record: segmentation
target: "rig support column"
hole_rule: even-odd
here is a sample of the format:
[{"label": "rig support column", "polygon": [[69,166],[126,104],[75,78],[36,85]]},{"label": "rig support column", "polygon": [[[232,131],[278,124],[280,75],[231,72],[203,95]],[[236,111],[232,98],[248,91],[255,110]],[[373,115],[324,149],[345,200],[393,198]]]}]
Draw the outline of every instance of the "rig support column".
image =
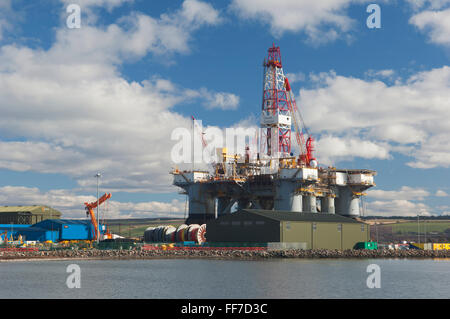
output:
[{"label": "rig support column", "polygon": [[321,198],[321,211],[322,213],[335,214],[335,198],[331,196],[325,196]]},{"label": "rig support column", "polygon": [[315,196],[311,194],[306,194],[304,195],[303,196],[303,212],[308,213],[317,213],[317,209],[316,196]]},{"label": "rig support column", "polygon": [[302,212],[302,196],[297,193],[298,184],[291,180],[283,180],[281,179],[276,183],[275,187],[274,210],[283,210],[297,212]]},{"label": "rig support column", "polygon": [[360,217],[360,201],[359,196],[353,194],[353,191],[347,186],[345,187],[339,187],[339,193],[336,199],[336,208],[337,214],[349,217]]},{"label": "rig support column", "polygon": [[215,202],[214,198],[207,191],[205,186],[201,183],[191,183],[186,189],[188,194],[189,200],[189,216],[186,223],[190,224],[197,223],[203,223],[208,220],[215,218]]},{"label": "rig support column", "polygon": [[217,205],[218,205],[217,209],[217,213],[218,217],[223,215],[231,213],[231,208],[230,204],[231,202],[231,198],[229,197],[218,197],[218,201]]}]

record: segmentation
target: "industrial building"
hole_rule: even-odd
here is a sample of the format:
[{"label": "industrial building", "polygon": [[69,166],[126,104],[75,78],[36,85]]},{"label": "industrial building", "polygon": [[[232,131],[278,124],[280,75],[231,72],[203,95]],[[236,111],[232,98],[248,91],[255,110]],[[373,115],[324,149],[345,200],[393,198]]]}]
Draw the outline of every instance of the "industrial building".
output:
[{"label": "industrial building", "polygon": [[16,240],[20,238],[24,241],[36,241],[41,242],[50,241],[54,242],[65,241],[82,240],[87,241],[101,239],[109,239],[113,238],[107,226],[98,222],[95,216],[94,209],[109,199],[112,195],[106,193],[97,200],[91,203],[86,202],[85,205],[86,214],[91,218],[84,220],[58,219],[62,216],[60,212],[47,206],[10,206],[0,207],[0,243]]},{"label": "industrial building", "polygon": [[48,206],[40,206],[35,205],[31,206],[0,206],[0,224],[14,224],[29,225],[37,223],[47,219],[57,219],[61,218],[61,212],[52,208]]},{"label": "industrial building", "polygon": [[[22,235],[22,241],[37,241],[42,242],[49,241],[56,242],[68,240],[93,240],[95,237],[94,227],[90,220],[70,220],[66,219],[52,220],[48,219],[41,222],[31,225],[0,224],[0,233],[7,232],[8,236],[11,236],[15,239]],[[100,225],[100,235],[104,234],[106,229],[105,225]]]},{"label": "industrial building", "polygon": [[[342,169],[324,166],[313,156],[314,146],[314,139],[306,127],[297,106],[288,80],[283,72],[280,49],[274,45],[268,49],[268,56],[264,61],[263,94],[260,123],[260,133],[257,138],[258,150],[252,153],[248,142],[244,153],[237,154],[226,148],[216,148],[217,157],[211,170],[180,170],[176,167],[172,172],[174,185],[182,189],[181,193],[187,195],[189,206],[186,224],[202,224],[231,213],[233,206],[240,210],[250,209],[274,211],[280,210],[299,213],[339,215],[354,218],[361,216],[360,198],[365,195],[364,191],[375,185],[374,181],[375,171],[366,169]],[[300,151],[296,157],[293,153],[290,136],[294,136]],[[200,131],[203,147],[207,147],[207,142],[203,139],[204,133]]]},{"label": "industrial building", "polygon": [[354,219],[332,214],[314,213],[303,213],[283,211],[259,210],[246,209],[230,214],[224,215],[214,220],[208,220],[207,225],[206,238],[208,242],[220,242],[271,243],[303,243],[304,249],[353,249],[358,242],[365,242],[370,241],[369,226]]}]

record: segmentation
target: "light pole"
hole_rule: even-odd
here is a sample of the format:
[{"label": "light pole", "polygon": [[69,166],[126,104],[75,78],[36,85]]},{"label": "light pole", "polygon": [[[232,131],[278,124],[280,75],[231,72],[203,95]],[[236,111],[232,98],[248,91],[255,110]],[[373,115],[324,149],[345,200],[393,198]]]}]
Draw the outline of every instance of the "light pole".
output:
[{"label": "light pole", "polygon": [[417,215],[417,219],[418,225],[417,223],[418,227],[418,242],[420,245],[420,233],[419,218],[419,214]]},{"label": "light pole", "polygon": [[101,176],[100,172],[99,174],[98,172],[95,176],[97,179],[97,243],[99,243],[99,239],[100,235],[99,230],[99,179]]},{"label": "light pole", "polygon": [[425,235],[424,243],[427,243],[427,234],[426,223],[427,223],[425,219],[424,222],[424,237]]},{"label": "light pole", "polygon": [[379,242],[378,232],[377,225],[378,223],[375,221],[375,225],[376,235],[377,245]]}]

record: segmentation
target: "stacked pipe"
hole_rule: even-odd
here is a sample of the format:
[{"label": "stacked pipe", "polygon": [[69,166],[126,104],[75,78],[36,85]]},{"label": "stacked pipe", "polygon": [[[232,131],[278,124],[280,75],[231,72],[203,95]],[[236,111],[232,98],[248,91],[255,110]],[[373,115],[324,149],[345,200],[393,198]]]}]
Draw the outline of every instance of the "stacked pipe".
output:
[{"label": "stacked pipe", "polygon": [[149,227],[145,230],[144,235],[144,242],[177,242],[192,241],[198,243],[202,243],[206,241],[206,224],[201,225],[195,224],[188,225],[183,224],[176,228],[170,225],[166,226]]}]

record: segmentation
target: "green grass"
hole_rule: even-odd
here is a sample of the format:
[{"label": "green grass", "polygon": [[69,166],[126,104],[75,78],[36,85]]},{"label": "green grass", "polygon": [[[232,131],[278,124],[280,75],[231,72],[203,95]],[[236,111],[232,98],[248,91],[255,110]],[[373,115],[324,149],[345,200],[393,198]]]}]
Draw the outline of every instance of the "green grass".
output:
[{"label": "green grass", "polygon": [[[450,228],[450,221],[429,221],[425,222],[423,221],[419,222],[420,230],[419,228],[420,233],[429,232],[436,232],[441,233]],[[393,224],[386,225],[392,227],[392,231],[395,233],[405,234],[408,233],[418,233],[418,225],[417,221],[415,222],[409,222]]]}]

